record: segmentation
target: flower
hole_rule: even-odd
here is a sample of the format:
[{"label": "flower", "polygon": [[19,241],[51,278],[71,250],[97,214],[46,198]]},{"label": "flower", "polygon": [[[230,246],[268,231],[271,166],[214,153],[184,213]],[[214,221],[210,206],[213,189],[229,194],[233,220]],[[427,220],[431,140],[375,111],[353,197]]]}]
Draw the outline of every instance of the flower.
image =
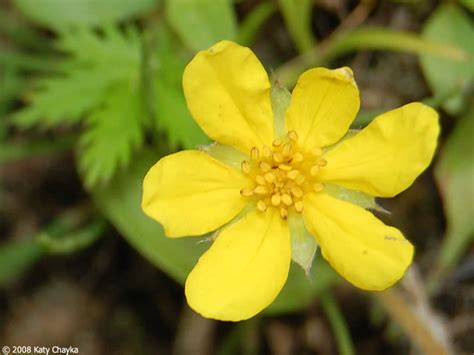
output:
[{"label": "flower", "polygon": [[435,151],[439,128],[437,112],[421,103],[412,103],[378,116],[361,132],[344,138],[359,109],[359,93],[350,68],[335,69],[317,68],[306,71],[298,80],[282,122],[278,123],[272,108],[271,87],[266,71],[251,50],[229,41],[222,41],[196,55],[183,72],[183,86],[187,105],[195,120],[209,137],[218,142],[217,149],[183,151],[161,158],[145,176],[142,206],[144,213],[162,223],[166,235],[171,238],[202,235],[218,229],[217,237],[186,279],[185,292],[189,306],[205,317],[236,321],[250,318],[272,303],[286,282],[292,257],[289,217],[303,220],[306,228],[319,245],[322,255],[339,274],[356,286],[368,290],[382,290],[392,285],[401,278],[412,261],[413,247],[396,228],[385,225],[370,212],[331,193],[329,187],[335,185],[375,197],[392,197],[406,189],[429,164]]}]

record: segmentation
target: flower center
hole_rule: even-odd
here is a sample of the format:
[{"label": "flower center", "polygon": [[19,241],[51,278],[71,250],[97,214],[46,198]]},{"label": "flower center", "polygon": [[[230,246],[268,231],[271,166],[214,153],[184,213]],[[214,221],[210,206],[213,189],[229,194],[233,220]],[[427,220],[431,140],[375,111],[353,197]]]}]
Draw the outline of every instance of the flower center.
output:
[{"label": "flower center", "polygon": [[241,167],[243,173],[252,178],[255,183],[253,188],[245,188],[240,191],[242,196],[255,199],[258,211],[265,212],[269,207],[279,208],[281,219],[287,219],[289,212],[293,209],[298,213],[303,212],[303,198],[306,193],[323,191],[324,185],[316,180],[319,170],[327,164],[326,160],[322,157],[323,153],[321,149],[316,147],[309,152],[302,152],[298,145],[298,134],[293,130],[288,132],[286,136],[273,141],[272,147],[264,146],[260,149],[254,146],[250,152],[250,160],[242,160]]}]

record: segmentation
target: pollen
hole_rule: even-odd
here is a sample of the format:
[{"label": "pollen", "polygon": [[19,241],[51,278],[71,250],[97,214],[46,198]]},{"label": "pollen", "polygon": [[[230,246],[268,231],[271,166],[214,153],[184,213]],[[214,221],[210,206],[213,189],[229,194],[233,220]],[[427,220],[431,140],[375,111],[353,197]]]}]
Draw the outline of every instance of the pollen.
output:
[{"label": "pollen", "polygon": [[304,208],[303,200],[305,195],[309,193],[318,193],[324,189],[324,184],[318,180],[319,171],[327,165],[322,148],[316,147],[309,151],[300,150],[298,133],[292,130],[288,132],[286,136],[274,140],[270,146],[252,147],[249,153],[249,159],[242,162],[241,167],[242,172],[251,178],[254,183],[254,187],[245,187],[240,192],[242,197],[254,200],[258,211],[263,213],[272,208],[277,209],[281,218],[286,220],[290,213],[302,213]]}]

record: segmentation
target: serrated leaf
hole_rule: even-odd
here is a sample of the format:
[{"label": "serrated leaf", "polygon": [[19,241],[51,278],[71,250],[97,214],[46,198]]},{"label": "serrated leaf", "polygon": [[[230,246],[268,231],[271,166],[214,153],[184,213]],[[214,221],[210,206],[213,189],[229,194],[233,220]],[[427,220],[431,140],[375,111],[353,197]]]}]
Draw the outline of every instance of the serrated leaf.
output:
[{"label": "serrated leaf", "polygon": [[62,75],[58,75],[44,78],[39,80],[37,84],[37,88],[30,98],[31,104],[28,106],[12,115],[12,122],[24,128],[40,123],[45,126],[49,126],[61,123],[66,123],[71,124],[77,122],[83,118],[84,114],[91,110],[100,103],[109,84],[103,77],[103,73],[94,70],[79,68],[75,68]]},{"label": "serrated leaf", "polygon": [[161,27],[156,29],[156,55],[152,57],[152,62],[151,64],[154,68],[153,104],[155,116],[156,127],[167,132],[168,142],[172,149],[176,149],[182,147],[190,149],[194,149],[199,145],[208,143],[209,140],[194,120],[190,114],[186,104],[182,88],[182,75],[186,62],[185,58],[179,53],[179,49],[174,45],[172,36],[166,28]]},{"label": "serrated leaf", "polygon": [[93,112],[88,118],[88,127],[80,140],[81,149],[79,166],[85,175],[85,182],[89,186],[109,180],[118,168],[125,166],[130,162],[133,151],[142,145],[144,136],[143,125],[145,115],[142,102],[141,91],[137,88],[132,87],[126,82],[119,82],[107,94],[102,105]]},{"label": "serrated leaf", "polygon": [[116,82],[127,80],[131,82],[138,81],[140,74],[140,43],[137,34],[130,29],[126,34],[113,27],[108,27],[101,34],[88,29],[83,29],[63,32],[58,40],[57,47],[69,56],[57,66],[57,74],[39,79],[33,92],[30,96],[30,104],[25,108],[15,113],[12,118],[13,122],[20,126],[25,127],[40,123],[47,126],[62,123],[76,123],[101,103],[107,90]]},{"label": "serrated leaf", "polygon": [[157,2],[157,0],[75,0],[70,1],[64,0],[14,0],[15,5],[26,15],[35,21],[46,26],[57,28],[62,28],[68,26],[100,25],[104,23],[111,23],[119,21],[129,17],[136,16],[152,8]]},{"label": "serrated leaf", "polygon": [[441,153],[441,157],[436,167],[435,176],[443,198],[445,212],[447,219],[447,229],[445,238],[441,249],[439,261],[441,269],[445,270],[454,266],[474,237],[474,146],[472,142],[474,135],[474,106],[470,111],[461,119],[448,139],[444,148]]},{"label": "serrated leaf", "polygon": [[166,14],[170,24],[180,37],[184,44],[190,49],[196,51],[207,48],[219,41],[224,39],[231,40],[236,37],[236,17],[231,0],[166,0]]},{"label": "serrated leaf", "polygon": [[421,60],[422,68],[431,87],[435,95],[439,97],[450,97],[445,102],[443,106],[445,110],[452,114],[458,113],[464,108],[466,98],[470,95],[464,95],[472,84],[474,79],[474,31],[472,21],[462,8],[452,3],[447,3],[439,6],[437,10],[433,13],[426,23],[422,33],[424,38],[456,46],[464,50],[469,56],[462,61],[453,61],[445,58],[428,55],[422,55]]}]

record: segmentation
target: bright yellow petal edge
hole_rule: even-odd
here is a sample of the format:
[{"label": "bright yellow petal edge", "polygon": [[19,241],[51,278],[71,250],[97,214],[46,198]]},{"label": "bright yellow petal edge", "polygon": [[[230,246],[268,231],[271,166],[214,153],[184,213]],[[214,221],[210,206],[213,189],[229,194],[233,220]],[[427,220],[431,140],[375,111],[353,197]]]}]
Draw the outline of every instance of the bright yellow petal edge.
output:
[{"label": "bright yellow petal edge", "polygon": [[429,166],[435,152],[440,129],[437,112],[431,108],[421,103],[415,102],[387,112],[377,117],[365,128],[354,136],[342,142],[326,154],[327,166],[320,173],[320,177],[323,182],[333,183],[350,189],[364,192],[372,196],[381,197],[393,197],[410,186],[416,178],[420,174]]},{"label": "bright yellow petal edge", "polygon": [[201,151],[183,151],[162,158],[151,168],[144,178],[143,187],[142,208],[145,214],[158,221],[164,226],[166,236],[171,237],[193,236],[200,235],[213,231],[229,221],[241,211],[248,202],[239,194],[242,187],[249,184],[248,178],[236,170],[225,165]]},{"label": "bright yellow petal edge", "polygon": [[277,211],[273,210],[263,214],[254,210],[235,223],[223,230],[208,250],[202,255],[197,264],[187,278],[185,288],[186,297],[189,305],[195,311],[208,318],[230,321],[238,321],[251,318],[272,303],[281,290],[288,276],[291,258],[290,234],[288,224],[281,219]]},{"label": "bright yellow petal edge", "polygon": [[305,198],[305,206],[304,217],[306,226],[317,240],[323,256],[337,272],[354,285],[365,290],[383,290],[389,287],[402,278],[412,261],[414,249],[411,243],[405,239],[401,232],[395,228],[386,225],[379,220],[371,213],[360,207],[333,197],[324,193],[312,193]]},{"label": "bright yellow petal edge", "polygon": [[232,146],[246,154],[250,151],[251,147],[265,144],[269,145],[273,139],[273,116],[270,95],[270,81],[264,68],[253,52],[249,48],[240,46],[230,41],[222,41],[207,49],[198,53],[186,67],[183,76],[183,88],[188,107],[193,117],[206,134],[215,141]]}]

